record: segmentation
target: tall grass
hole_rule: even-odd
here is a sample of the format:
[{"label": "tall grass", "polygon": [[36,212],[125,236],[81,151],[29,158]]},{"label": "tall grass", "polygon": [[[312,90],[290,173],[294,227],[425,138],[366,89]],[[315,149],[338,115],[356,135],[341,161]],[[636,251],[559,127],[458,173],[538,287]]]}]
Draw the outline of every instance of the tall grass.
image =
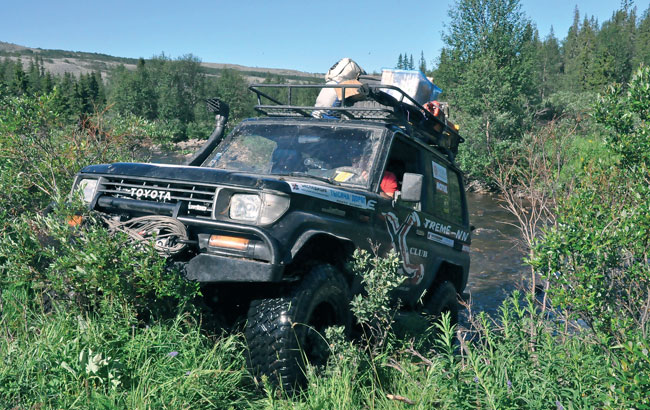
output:
[{"label": "tall grass", "polygon": [[[502,306],[497,325],[484,315],[478,318],[471,333],[473,339],[454,344],[455,332],[444,322],[438,331],[436,351],[418,352],[406,341],[373,357],[357,345],[348,343],[332,357],[326,369],[310,369],[307,389],[291,398],[267,385],[255,387],[245,367],[245,347],[242,336],[236,333],[209,336],[194,316],[186,314],[142,326],[129,310],[119,308],[101,315],[81,315],[59,310],[45,314],[24,309],[22,315],[4,316],[0,328],[3,336],[0,342],[0,400],[6,407],[31,408],[175,408],[403,408],[408,402],[417,408],[532,408],[583,408],[606,407],[612,393],[608,386],[610,361],[600,346],[581,333],[566,334],[563,327],[539,316],[531,305],[522,305],[513,297]],[[4,314],[8,303],[18,305],[24,296],[3,294]],[[530,326],[536,327],[536,339],[530,339]]]},{"label": "tall grass", "polygon": [[[117,309],[100,315],[81,315],[59,310],[46,314],[25,311],[25,315],[12,321],[11,326],[4,319],[1,326],[0,355],[4,359],[0,367],[0,403],[6,407],[83,408],[113,407],[120,408],[213,408],[242,407],[255,395],[245,368],[242,338],[235,334],[216,338],[206,335],[195,318],[184,314],[170,320],[153,322],[143,327],[127,309]],[[3,300],[19,301],[16,295],[3,294]]]}]

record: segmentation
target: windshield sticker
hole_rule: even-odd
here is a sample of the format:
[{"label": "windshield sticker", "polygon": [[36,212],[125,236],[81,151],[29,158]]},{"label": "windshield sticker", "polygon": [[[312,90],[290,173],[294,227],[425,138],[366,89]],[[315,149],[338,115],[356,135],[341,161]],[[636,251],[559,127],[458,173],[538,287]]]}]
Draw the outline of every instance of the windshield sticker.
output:
[{"label": "windshield sticker", "polygon": [[447,168],[439,164],[434,161],[432,161],[433,173],[434,178],[446,184],[448,183],[447,172]]},{"label": "windshield sticker", "polygon": [[437,191],[441,192],[445,194],[448,194],[448,190],[447,185],[438,181],[436,181],[436,187]]},{"label": "windshield sticker", "polygon": [[345,182],[347,181],[355,175],[354,173],[341,171],[337,171],[336,175],[334,179],[335,181],[340,182]]},{"label": "windshield sticker", "polygon": [[[402,268],[404,275],[408,277],[408,282],[415,285],[419,284],[422,280],[424,275],[424,265],[411,263],[410,259],[411,251],[408,246],[406,241],[408,233],[412,226],[420,227],[420,219],[417,213],[413,212],[408,216],[404,222],[400,224],[396,215],[391,212],[381,214],[385,217],[389,235],[394,247],[402,259]],[[427,252],[418,249],[412,248],[417,256],[426,258]]]},{"label": "windshield sticker", "polygon": [[298,141],[300,144],[311,143],[316,143],[320,141],[320,137],[318,136],[304,136],[302,135],[298,137]]},{"label": "windshield sticker", "polygon": [[292,192],[301,194],[341,204],[355,207],[363,209],[368,209],[368,205],[365,196],[351,193],[343,190],[329,188],[317,185],[294,182],[289,182]]}]

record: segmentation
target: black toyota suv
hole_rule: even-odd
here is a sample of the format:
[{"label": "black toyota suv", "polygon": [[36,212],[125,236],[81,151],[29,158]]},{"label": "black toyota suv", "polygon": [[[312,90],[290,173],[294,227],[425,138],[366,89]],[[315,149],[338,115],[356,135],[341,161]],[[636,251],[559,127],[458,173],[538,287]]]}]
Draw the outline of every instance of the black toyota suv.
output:
[{"label": "black toyota suv", "polygon": [[[120,163],[88,166],[78,173],[73,189],[81,191],[90,208],[104,214],[110,225],[138,231],[146,222],[157,248],[181,268],[188,280],[201,282],[207,295],[226,316],[241,312],[246,319],[245,329],[253,373],[271,375],[289,390],[302,379],[303,357],[318,361],[316,333],[331,325],[351,326],[350,297],[363,291],[358,280],[346,266],[356,248],[384,253],[393,248],[401,260],[401,269],[405,279],[395,294],[404,310],[424,309],[435,315],[448,310],[455,321],[458,314],[457,296],[466,288],[469,266],[470,228],[462,174],[452,159],[461,137],[446,121],[434,117],[405,95],[399,101],[373,86],[359,86],[354,99],[345,99],[339,107],[318,107],[331,118],[313,118],[314,107],[291,106],[292,85],[276,86],[289,89],[287,104],[270,97],[262,85],[250,87],[258,96],[257,110],[268,116],[245,120],[224,137],[228,106],[215,98],[207,103],[216,114],[217,126],[205,146],[183,166],[142,163]],[[397,180],[397,192],[382,193],[383,178]]]}]

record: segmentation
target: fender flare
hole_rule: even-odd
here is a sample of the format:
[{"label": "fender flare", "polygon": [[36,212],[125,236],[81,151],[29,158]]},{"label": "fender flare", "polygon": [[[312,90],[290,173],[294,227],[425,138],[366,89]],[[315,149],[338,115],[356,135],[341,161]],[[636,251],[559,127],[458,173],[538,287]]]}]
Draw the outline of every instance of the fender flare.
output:
[{"label": "fender flare", "polygon": [[335,235],[330,232],[322,230],[306,230],[297,238],[290,250],[288,257],[292,262],[295,257],[303,248],[305,244],[309,242],[309,240],[316,236],[323,235],[340,241],[347,242],[352,245],[352,247],[356,248],[356,246],[352,240],[348,238],[343,236]]}]

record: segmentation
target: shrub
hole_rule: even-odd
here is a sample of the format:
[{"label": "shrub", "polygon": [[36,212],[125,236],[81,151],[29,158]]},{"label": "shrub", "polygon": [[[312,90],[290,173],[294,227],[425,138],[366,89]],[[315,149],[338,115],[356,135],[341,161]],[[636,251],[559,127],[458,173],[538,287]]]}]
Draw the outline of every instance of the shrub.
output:
[{"label": "shrub", "polygon": [[65,303],[67,308],[74,306],[80,311],[86,312],[104,308],[108,305],[124,305],[132,308],[137,312],[160,313],[174,309],[192,299],[198,293],[198,285],[184,280],[179,272],[169,268],[165,259],[158,254],[151,243],[135,246],[125,234],[119,233],[113,235],[108,232],[94,214],[85,211],[83,215],[84,221],[79,227],[70,227],[68,222],[83,206],[76,208],[60,206],[48,217],[28,213],[16,220],[0,242],[0,279],[3,288],[17,287],[27,287],[33,292],[35,301],[50,300],[55,303]]},{"label": "shrub", "polygon": [[69,191],[73,176],[83,167],[90,164],[113,162],[133,158],[133,144],[123,135],[114,134],[103,120],[101,113],[91,117],[82,119],[75,125],[67,124],[62,120],[56,104],[56,92],[35,97],[0,97],[0,188],[0,207],[7,217],[18,215],[27,210],[43,209],[52,199],[65,196]]},{"label": "shrub", "polygon": [[650,69],[645,68],[637,72],[626,95],[622,96],[619,88],[613,86],[597,105],[597,120],[610,131],[605,138],[612,150],[620,156],[620,161],[613,166],[602,168],[602,163],[586,164],[585,174],[571,196],[562,201],[558,211],[556,227],[548,231],[538,246],[534,266],[546,274],[551,283],[552,300],[560,307],[566,307],[584,319],[604,336],[623,341],[627,332],[634,329],[645,329],[650,323],[646,313],[650,303],[650,267],[647,254],[650,244],[650,192],[648,172],[650,149],[647,136],[650,130]]},{"label": "shrub", "polygon": [[611,347],[614,364],[612,371],[612,399],[616,408],[649,406],[650,399],[642,393],[650,390],[648,350],[650,331],[650,267],[648,256],[650,245],[650,178],[648,170],[650,160],[650,67],[641,67],[633,77],[626,92],[619,86],[612,86],[597,104],[595,119],[606,128],[605,142],[617,160],[613,165],[609,161],[586,164],[584,175],[570,196],[561,201],[557,214],[556,227],[548,230],[537,246],[533,266],[549,280],[549,294],[556,307],[568,310],[573,317],[580,317],[588,323],[604,346]]},{"label": "shrub", "polygon": [[392,330],[393,317],[397,307],[391,305],[390,298],[391,293],[401,284],[404,278],[401,273],[399,259],[393,250],[387,256],[383,258],[363,250],[356,250],[353,256],[352,269],[361,279],[365,293],[356,295],[351,302],[351,309],[357,321],[367,333],[369,345],[373,351],[381,348],[391,334]]}]

